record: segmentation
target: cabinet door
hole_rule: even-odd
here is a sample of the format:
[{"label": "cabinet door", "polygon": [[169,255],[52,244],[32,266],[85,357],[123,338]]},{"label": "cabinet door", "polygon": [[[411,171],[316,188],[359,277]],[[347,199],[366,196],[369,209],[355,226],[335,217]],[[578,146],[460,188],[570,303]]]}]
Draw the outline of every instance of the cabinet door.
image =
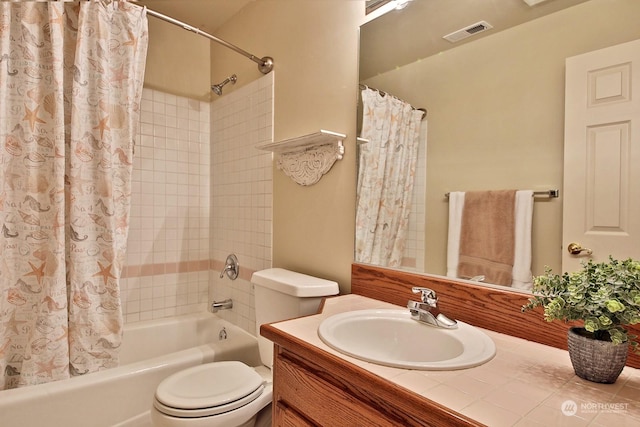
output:
[{"label": "cabinet door", "polygon": [[[404,424],[399,420],[392,420],[389,415],[371,406],[350,392],[348,384],[339,378],[332,378],[336,384],[330,382],[314,373],[312,368],[301,365],[290,359],[283,358],[281,354],[276,357],[274,377],[276,407],[285,408],[282,412],[287,422],[293,418],[288,418],[296,411],[315,425],[330,427],[344,426],[355,427],[396,427]],[[284,424],[284,419],[282,424],[277,423],[276,426],[287,425],[308,425],[306,424]]]},{"label": "cabinet door", "polygon": [[274,426],[283,427],[315,427],[315,425],[311,423],[298,413],[294,410],[284,405],[280,402],[281,403],[276,404],[275,409]]}]

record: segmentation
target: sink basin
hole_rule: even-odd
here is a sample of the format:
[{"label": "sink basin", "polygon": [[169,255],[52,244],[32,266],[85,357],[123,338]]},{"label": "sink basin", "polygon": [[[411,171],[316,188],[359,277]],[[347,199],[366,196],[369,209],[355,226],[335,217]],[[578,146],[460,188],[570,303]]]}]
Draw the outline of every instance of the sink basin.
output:
[{"label": "sink basin", "polygon": [[442,329],[422,323],[412,319],[408,310],[384,309],[371,309],[347,312],[334,315],[322,321],[318,329],[318,335],[325,344],[341,353],[372,363],[401,368],[423,370],[451,370],[467,368],[480,365],[490,360],[495,354],[495,344],[484,332],[468,324],[458,321],[457,329]]}]

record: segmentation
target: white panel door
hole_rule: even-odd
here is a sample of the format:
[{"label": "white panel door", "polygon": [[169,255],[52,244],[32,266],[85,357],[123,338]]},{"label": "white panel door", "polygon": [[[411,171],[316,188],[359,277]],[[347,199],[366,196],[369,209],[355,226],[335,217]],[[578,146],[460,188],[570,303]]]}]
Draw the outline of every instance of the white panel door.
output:
[{"label": "white panel door", "polygon": [[[568,58],[566,64],[563,233],[563,271],[573,271],[580,268],[580,261],[590,257],[597,261],[607,260],[610,255],[619,259],[631,258],[640,259],[640,39],[604,49]],[[586,251],[571,255],[567,249],[571,243],[578,243],[584,248],[592,249],[593,253]]]}]

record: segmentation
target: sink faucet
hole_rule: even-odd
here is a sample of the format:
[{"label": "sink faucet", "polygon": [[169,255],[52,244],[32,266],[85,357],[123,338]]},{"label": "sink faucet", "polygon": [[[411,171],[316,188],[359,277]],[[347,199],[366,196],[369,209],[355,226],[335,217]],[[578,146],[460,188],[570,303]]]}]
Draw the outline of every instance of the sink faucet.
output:
[{"label": "sink faucet", "polygon": [[437,306],[437,300],[436,293],[432,290],[428,288],[418,287],[412,287],[412,293],[421,293],[421,302],[410,300],[407,305],[412,319],[437,327],[449,329],[453,329],[457,328],[457,322],[450,319],[440,312]]}]

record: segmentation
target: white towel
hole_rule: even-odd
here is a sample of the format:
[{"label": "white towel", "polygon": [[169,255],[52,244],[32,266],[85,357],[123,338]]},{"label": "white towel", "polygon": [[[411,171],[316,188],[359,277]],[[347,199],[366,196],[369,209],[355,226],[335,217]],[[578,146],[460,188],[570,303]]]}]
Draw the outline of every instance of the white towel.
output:
[{"label": "white towel", "polygon": [[461,233],[462,216],[464,205],[465,192],[449,192],[449,220],[448,235],[447,258],[447,277],[457,277],[457,270],[459,262],[460,235]]},{"label": "white towel", "polygon": [[[529,190],[520,190],[516,192],[515,211],[515,236],[514,261],[512,287],[517,289],[530,290],[532,286],[531,262],[532,258],[531,241],[533,206],[533,192]],[[449,192],[449,217],[447,259],[447,277],[457,277],[457,271],[459,260],[460,235],[465,192]]]},{"label": "white towel", "polygon": [[532,290],[532,274],[531,270],[532,254],[532,243],[531,239],[532,231],[532,221],[534,200],[532,190],[521,190],[516,192],[515,209],[515,237],[514,260],[512,275],[512,287],[517,289]]}]

